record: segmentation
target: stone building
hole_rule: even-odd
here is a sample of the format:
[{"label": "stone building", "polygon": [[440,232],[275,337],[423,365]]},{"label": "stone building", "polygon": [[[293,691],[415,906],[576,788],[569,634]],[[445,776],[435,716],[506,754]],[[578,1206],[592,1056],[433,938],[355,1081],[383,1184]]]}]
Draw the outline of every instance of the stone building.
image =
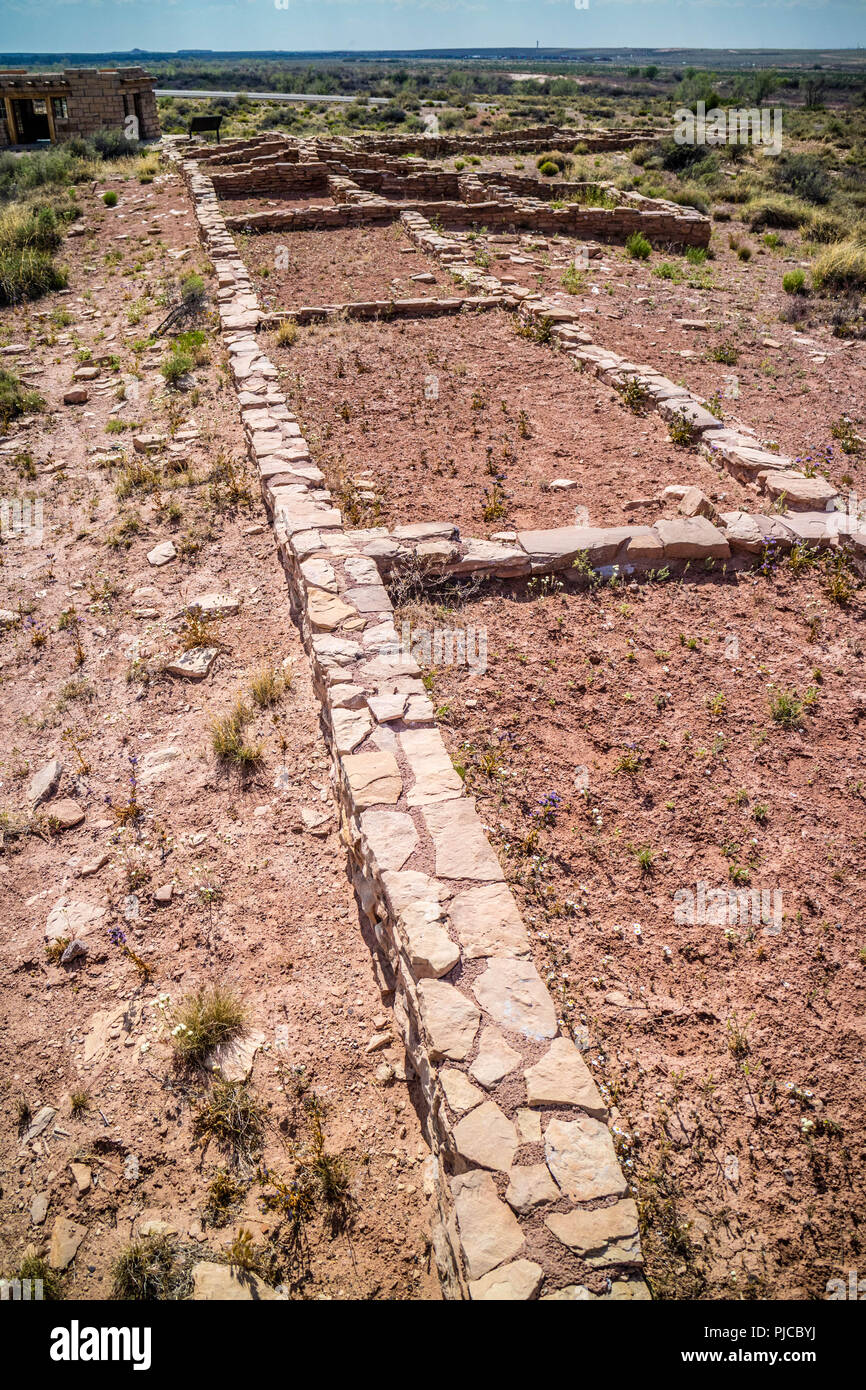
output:
[{"label": "stone building", "polygon": [[0,69],[0,147],[62,141],[77,136],[87,136],[102,128],[121,129],[144,140],[159,138],[159,127],[153,77],[139,66],[113,69],[74,68],[59,72],[28,72],[23,69]]}]

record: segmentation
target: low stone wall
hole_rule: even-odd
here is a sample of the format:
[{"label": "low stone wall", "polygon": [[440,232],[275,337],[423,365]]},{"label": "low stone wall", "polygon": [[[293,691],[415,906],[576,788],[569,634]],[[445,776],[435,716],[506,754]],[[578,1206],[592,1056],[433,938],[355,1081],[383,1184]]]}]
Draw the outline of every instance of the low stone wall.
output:
[{"label": "low stone wall", "polygon": [[637,1216],[606,1122],[607,1110],[575,1041],[564,1034],[553,1001],[531,960],[530,940],[499,863],[441,739],[417,666],[400,649],[391,605],[374,562],[347,533],[277,383],[278,373],[254,337],[260,314],[246,273],[219,210],[213,185],[190,160],[183,164],[207,251],[217,272],[222,330],[252,458],[260,476],[288,580],[292,612],[310,657],[332,760],[332,773],[359,906],[376,939],[382,996],[390,1001],[424,1095],[433,1187],[440,1211],[433,1245],[446,1296],[479,1300],[644,1298]]},{"label": "low stone wall", "polygon": [[265,159],[233,166],[225,172],[214,170],[211,176],[215,190],[221,198],[260,196],[281,196],[290,197],[323,195],[328,193],[328,169],[323,163],[303,162],[292,163],[275,159]]},{"label": "low stone wall", "polygon": [[[706,406],[703,401],[650,366],[633,364],[617,353],[592,342],[577,312],[564,308],[523,287],[509,285],[508,294],[520,303],[521,316],[546,332],[553,344],[587,370],[620,392],[632,384],[640,390],[646,408],[656,410],[668,421],[677,420],[690,429],[693,445],[734,476],[765,494],[772,505],[787,507],[782,517],[738,513],[730,514],[742,550],[760,551],[767,541],[804,540],[821,544],[838,544],[847,538],[859,553],[866,548],[862,522],[837,510],[841,500],[837,491],[823,476],[809,477],[795,467],[793,459],[763,448],[753,432],[728,429]],[[500,279],[474,265],[468,245],[457,236],[439,234],[419,211],[405,211],[401,218],[410,236],[421,249],[443,261],[460,281],[491,297],[505,289]],[[638,564],[635,550],[615,553],[599,563]],[[708,546],[703,558],[713,558],[716,540],[726,541],[727,537],[707,535]],[[652,547],[646,563],[651,567],[659,552],[655,543],[643,538]],[[606,553],[608,540],[598,541]],[[690,558],[701,558],[699,550]],[[652,528],[632,528],[642,532]],[[615,532],[630,528],[611,528]]]}]

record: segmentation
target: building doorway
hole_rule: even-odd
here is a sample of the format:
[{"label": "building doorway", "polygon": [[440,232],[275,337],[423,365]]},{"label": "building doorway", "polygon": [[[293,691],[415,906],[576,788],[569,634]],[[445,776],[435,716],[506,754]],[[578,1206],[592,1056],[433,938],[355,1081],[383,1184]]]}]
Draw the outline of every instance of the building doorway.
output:
[{"label": "building doorway", "polygon": [[51,135],[47,105],[47,99],[13,99],[11,103],[15,129],[13,142],[21,144],[34,144],[40,141],[51,141]]}]

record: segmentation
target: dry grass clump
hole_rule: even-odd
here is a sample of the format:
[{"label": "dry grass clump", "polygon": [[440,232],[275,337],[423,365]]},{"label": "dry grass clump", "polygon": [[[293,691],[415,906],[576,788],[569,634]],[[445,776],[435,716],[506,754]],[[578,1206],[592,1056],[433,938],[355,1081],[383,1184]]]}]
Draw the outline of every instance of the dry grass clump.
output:
[{"label": "dry grass clump", "polygon": [[170,1237],[165,1234],[136,1240],[124,1249],[114,1265],[112,1295],[113,1299],[125,1301],[175,1301],[184,1298],[189,1291],[190,1281],[188,1266],[180,1257]]},{"label": "dry grass clump", "polygon": [[245,1083],[234,1083],[217,1079],[208,1099],[204,1102],[193,1121],[193,1136],[205,1149],[212,1140],[229,1153],[233,1162],[250,1163],[262,1150],[264,1139],[264,1117],[261,1107]]},{"label": "dry grass clump", "polygon": [[245,740],[244,732],[246,727],[253,718],[253,711],[240,698],[232,710],[226,714],[213,720],[211,738],[213,751],[221,762],[233,764],[242,769],[248,770],[258,765],[261,761],[263,752],[261,743],[252,744]]},{"label": "dry grass clump", "polygon": [[866,289],[866,246],[860,245],[852,238],[828,245],[818,256],[812,265],[812,279],[814,288],[819,291],[858,290]]},{"label": "dry grass clump", "polygon": [[260,708],[268,708],[279,702],[290,683],[291,678],[286,676],[279,668],[266,664],[255,673],[250,684],[250,694],[255,704]]},{"label": "dry grass clump", "polygon": [[232,991],[220,985],[204,986],[183,999],[175,1010],[171,1032],[172,1042],[178,1057],[186,1064],[200,1064],[213,1049],[232,1040],[244,1031],[247,1021],[247,1009]]}]

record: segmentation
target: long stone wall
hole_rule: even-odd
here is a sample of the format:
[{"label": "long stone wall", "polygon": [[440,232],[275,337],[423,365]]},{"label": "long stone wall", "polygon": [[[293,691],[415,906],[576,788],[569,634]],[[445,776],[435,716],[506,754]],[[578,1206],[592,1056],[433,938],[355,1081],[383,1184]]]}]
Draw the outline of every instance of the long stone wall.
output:
[{"label": "long stone wall", "polygon": [[440,1211],[433,1244],[445,1294],[455,1299],[625,1299],[650,1297],[641,1279],[637,1211],[615,1153],[605,1106],[577,1044],[563,1032],[554,1003],[532,962],[529,935],[469,797],[448,756],[416,665],[400,651],[391,605],[373,558],[364,554],[347,531],[277,383],[277,371],[254,336],[262,313],[219,209],[213,185],[192,160],[183,164],[206,249],[217,272],[221,326],[252,458],[258,471],[288,581],[291,607],[310,658],[332,759],[332,772],[358,902],[376,940],[383,997],[390,1000],[424,1096],[426,1129],[432,1152],[430,1175]]}]

